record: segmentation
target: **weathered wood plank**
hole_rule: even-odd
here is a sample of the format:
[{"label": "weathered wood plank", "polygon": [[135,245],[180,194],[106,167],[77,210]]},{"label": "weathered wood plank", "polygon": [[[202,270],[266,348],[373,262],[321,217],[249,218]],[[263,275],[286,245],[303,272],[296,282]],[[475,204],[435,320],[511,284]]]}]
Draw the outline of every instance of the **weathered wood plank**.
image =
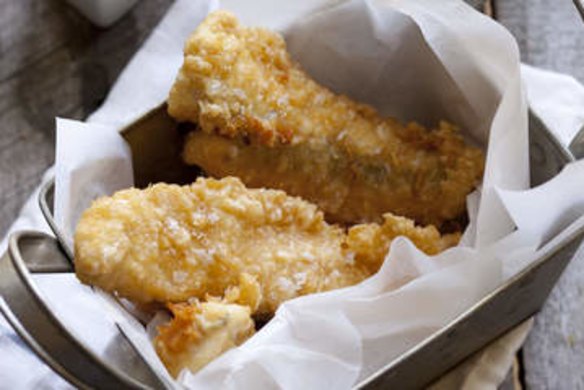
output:
[{"label": "weathered wood plank", "polygon": [[[525,385],[530,389],[584,389],[584,248],[579,253],[567,268],[543,309],[537,316],[534,327],[523,348],[523,363]],[[523,61],[533,65],[548,69],[571,74],[584,83],[584,25],[571,1],[523,0],[496,0],[497,18],[511,31],[518,41]]]},{"label": "weathered wood plank", "polygon": [[139,2],[135,8],[119,22],[108,30],[102,30],[93,26],[64,2],[59,0],[36,1],[32,0],[11,1],[0,0],[0,122],[0,235],[4,233],[44,171],[54,161],[54,117],[59,116],[81,119],[97,108],[104,98],[120,72],[154,27],[170,4],[172,0],[152,0]]},{"label": "weathered wood plank", "polygon": [[550,70],[571,74],[584,83],[584,24],[571,0],[560,0],[556,1],[542,0],[495,0],[496,18],[516,37],[521,51],[522,60],[527,63]]},{"label": "weathered wood plank", "polygon": [[67,38],[67,24],[60,22],[67,18],[66,12],[68,8],[65,3],[53,0],[40,2],[28,1],[21,1],[17,2],[6,0],[1,0],[0,5],[0,50],[3,59],[0,69],[0,80],[3,80],[21,70],[26,66],[42,58],[64,42]]},{"label": "weathered wood plank", "polygon": [[541,313],[537,315],[534,327],[526,342],[523,350],[525,377],[525,381],[530,389],[584,389],[584,245],[567,268],[550,296]]}]

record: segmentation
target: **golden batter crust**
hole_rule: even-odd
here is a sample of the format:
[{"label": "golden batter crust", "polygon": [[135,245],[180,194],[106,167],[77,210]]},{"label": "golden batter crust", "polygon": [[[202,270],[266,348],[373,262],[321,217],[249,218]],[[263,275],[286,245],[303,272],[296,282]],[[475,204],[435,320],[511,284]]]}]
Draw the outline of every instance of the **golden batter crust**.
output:
[{"label": "golden batter crust", "polygon": [[409,217],[422,224],[433,224],[437,226],[464,213],[466,196],[480,181],[483,170],[483,153],[478,149],[465,144],[456,127],[443,121],[434,129],[427,129],[415,123],[403,124],[392,118],[382,118],[373,108],[332,92],[316,83],[291,59],[281,36],[265,29],[242,27],[234,16],[222,10],[209,15],[189,39],[185,48],[184,62],[168,99],[169,114],[178,120],[196,123],[200,128],[189,136],[184,151],[186,163],[198,165],[214,177],[239,176],[247,186],[277,188],[315,203],[325,212],[329,221],[351,223],[382,220],[382,215],[387,212]]}]

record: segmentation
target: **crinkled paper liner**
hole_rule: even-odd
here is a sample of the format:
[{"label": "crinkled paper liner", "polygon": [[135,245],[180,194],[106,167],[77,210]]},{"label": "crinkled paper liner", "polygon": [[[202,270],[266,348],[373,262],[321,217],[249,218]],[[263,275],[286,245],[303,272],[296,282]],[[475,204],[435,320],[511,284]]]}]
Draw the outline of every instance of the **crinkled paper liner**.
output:
[{"label": "crinkled paper liner", "polygon": [[[536,189],[528,190],[527,110],[519,72],[518,52],[512,37],[502,27],[459,1],[296,1],[288,5],[265,2],[253,8],[246,2],[231,1],[224,4],[249,25],[263,25],[283,31],[293,57],[319,82],[337,92],[374,106],[383,114],[431,125],[444,118],[460,125],[469,141],[484,146],[488,152],[483,186],[468,197],[469,224],[460,246],[429,258],[404,238],[395,239],[380,272],[357,286],[291,300],[280,307],[273,320],[243,345],[229,351],[195,374],[183,371],[178,382],[189,387],[256,388],[348,388],[429,336],[455,318],[536,257],[540,246],[572,223],[584,210],[584,196],[575,183],[583,183],[584,165],[580,162],[567,167],[557,178]],[[94,197],[131,186],[131,158],[127,147],[117,133],[119,123],[109,117],[111,126],[95,125],[99,114],[88,123],[58,120],[56,211],[58,221],[70,238],[80,213]],[[108,299],[67,277],[37,277],[58,315],[95,351],[131,370],[131,363],[107,353],[119,335],[112,321],[119,322],[157,368],[163,370],[152,348],[146,330]],[[202,1],[179,1],[170,12],[192,12],[193,29],[217,3]],[[144,102],[120,102],[121,91],[114,89],[107,104],[126,104],[127,111],[134,114],[145,111]],[[152,81],[166,87],[159,93],[163,98],[171,81],[167,75]],[[180,28],[168,23],[169,39]],[[158,45],[167,38],[158,36]]]}]

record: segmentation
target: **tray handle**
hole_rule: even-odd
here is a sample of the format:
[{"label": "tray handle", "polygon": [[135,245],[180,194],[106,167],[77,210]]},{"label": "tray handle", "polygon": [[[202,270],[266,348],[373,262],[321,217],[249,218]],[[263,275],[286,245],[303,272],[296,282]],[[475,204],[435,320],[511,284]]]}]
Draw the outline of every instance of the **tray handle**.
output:
[{"label": "tray handle", "polygon": [[0,260],[0,311],[19,335],[37,355],[57,373],[73,385],[82,389],[96,388],[101,389],[167,389],[171,387],[153,372],[140,354],[135,351],[131,343],[124,339],[119,340],[129,344],[125,349],[131,351],[136,355],[138,364],[133,371],[131,376],[103,361],[68,331],[47,306],[31,277],[31,273],[45,273],[72,272],[72,266],[56,240],[46,234],[33,232],[20,232],[12,235],[9,241],[9,248]]}]

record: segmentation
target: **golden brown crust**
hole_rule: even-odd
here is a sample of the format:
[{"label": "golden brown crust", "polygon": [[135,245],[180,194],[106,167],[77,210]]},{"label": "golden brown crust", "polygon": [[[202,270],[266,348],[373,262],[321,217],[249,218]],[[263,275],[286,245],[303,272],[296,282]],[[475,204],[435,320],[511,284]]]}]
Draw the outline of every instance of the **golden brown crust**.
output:
[{"label": "golden brown crust", "polygon": [[[391,242],[397,236],[408,236],[419,248],[430,255],[457,244],[459,234],[442,236],[434,226],[418,227],[406,218],[386,214],[382,225],[374,223],[353,226],[346,232],[339,227],[325,223],[322,214],[314,205],[276,190],[248,190],[236,177],[219,180],[202,178],[190,186],[159,184],[143,190],[131,189],[118,192],[114,196],[98,199],[82,216],[75,235],[76,273],[81,280],[140,303],[161,302],[192,302],[188,304],[169,304],[175,319],[159,329],[160,333],[155,342],[156,351],[170,372],[176,376],[184,368],[196,371],[225,351],[241,343],[254,333],[250,313],[271,314],[283,301],[302,295],[344,287],[360,282],[378,270],[385,257]],[[208,302],[199,303],[198,298]]]},{"label": "golden brown crust", "polygon": [[195,372],[226,351],[241,344],[255,333],[254,323],[250,316],[250,311],[249,307],[221,302],[201,302],[196,301],[191,303],[171,304],[167,305],[173,314],[173,319],[168,323],[159,327],[157,336],[153,342],[157,353],[170,373],[175,377],[185,368]]},{"label": "golden brown crust", "polygon": [[432,225],[424,227],[415,226],[413,221],[406,218],[393,215],[388,213],[384,215],[384,223],[381,225],[375,223],[355,225],[349,229],[345,243],[346,247],[355,253],[355,259],[356,263],[367,266],[372,274],[379,269],[382,261],[388,253],[389,247],[393,239],[400,236],[408,237],[414,244],[419,249],[429,255],[436,255],[444,250],[457,245],[460,239],[460,233],[455,233],[443,235]]},{"label": "golden brown crust", "polygon": [[248,186],[277,188],[317,203],[332,221],[352,223],[366,221],[381,221],[381,216],[387,211],[415,219],[418,223],[440,225],[464,212],[466,195],[477,185],[482,175],[483,157],[481,151],[465,144],[454,126],[442,121],[436,129],[428,130],[414,123],[403,125],[393,119],[383,119],[370,107],[335,94],[313,81],[289,57],[283,40],[278,34],[259,28],[243,28],[233,16],[223,10],[208,16],[186,43],[184,63],[169,96],[169,113],[178,120],[196,123],[202,129],[189,137],[184,152],[185,161],[200,166],[213,176],[220,177],[231,175],[239,176]]},{"label": "golden brown crust", "polygon": [[[340,246],[345,234],[342,229],[324,222],[323,215],[315,206],[276,190],[248,190],[236,177],[219,180],[201,178],[189,186],[158,184],[144,190],[132,189],[118,192],[112,198],[100,198],[84,213],[78,225],[75,238],[76,271],[79,278],[86,283],[95,284],[108,291],[114,291],[136,302],[181,302],[193,297],[203,299],[206,295],[223,296],[229,288],[240,287],[241,303],[257,306],[259,312],[273,312],[282,301],[301,295],[354,284],[368,275],[363,268],[353,266]],[[254,281],[259,284],[262,292],[254,292]]]},{"label": "golden brown crust", "polygon": [[315,206],[278,190],[248,189],[235,177],[218,180],[201,178],[189,186],[158,184],[144,190],[132,189],[118,192],[114,196],[98,199],[82,216],[75,235],[76,274],[83,281],[117,293],[138,303],[161,302],[184,302],[191,298],[205,299],[208,295],[224,297],[229,301],[249,306],[256,313],[273,313],[281,302],[298,296],[352,285],[361,281],[376,271],[382,263],[391,240],[400,234],[410,237],[415,244],[432,255],[458,241],[448,236],[442,237],[434,227],[417,227],[407,219],[386,215],[383,225],[371,224],[351,228],[348,233],[338,226],[327,224]]}]

